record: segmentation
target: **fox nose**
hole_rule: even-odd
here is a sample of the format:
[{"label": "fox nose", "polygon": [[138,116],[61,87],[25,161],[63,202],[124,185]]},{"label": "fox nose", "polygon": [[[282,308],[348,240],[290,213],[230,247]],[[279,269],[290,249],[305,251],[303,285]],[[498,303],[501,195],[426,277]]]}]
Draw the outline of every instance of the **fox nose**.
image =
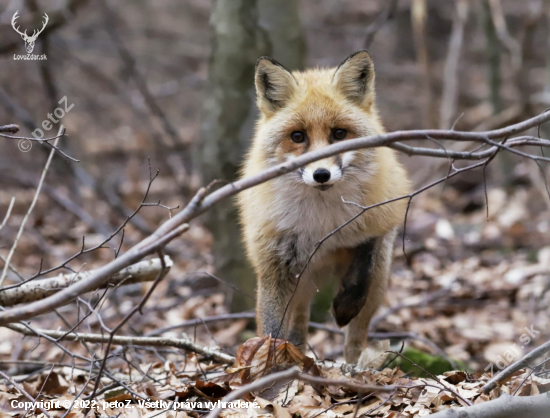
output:
[{"label": "fox nose", "polygon": [[313,178],[316,182],[320,183],[324,183],[330,180],[331,174],[329,170],[322,168],[318,168],[313,174]]}]

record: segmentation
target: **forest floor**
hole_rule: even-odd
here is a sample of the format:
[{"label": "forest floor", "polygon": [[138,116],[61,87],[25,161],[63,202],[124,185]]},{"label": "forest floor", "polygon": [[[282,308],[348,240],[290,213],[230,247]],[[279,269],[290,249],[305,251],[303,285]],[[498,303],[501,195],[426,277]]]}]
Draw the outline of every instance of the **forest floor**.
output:
[{"label": "forest floor", "polygon": [[[258,409],[227,409],[220,416],[270,416],[281,417],[350,416],[417,417],[458,404],[478,403],[497,397],[502,392],[530,395],[550,390],[545,369],[519,372],[488,395],[481,394],[480,387],[495,373],[550,338],[550,252],[548,206],[542,190],[532,184],[526,167],[519,163],[505,188],[489,188],[486,194],[482,183],[473,186],[456,182],[415,197],[408,215],[404,254],[401,236],[396,242],[392,281],[385,303],[374,322],[371,350],[372,368],[358,373],[341,368],[343,337],[328,314],[322,326],[314,323],[309,336],[306,358],[290,345],[277,342],[277,365],[296,365],[311,376],[379,385],[421,386],[388,392],[366,391],[334,385],[313,385],[298,379],[280,381],[248,399],[259,403]],[[188,233],[168,248],[175,265],[152,295],[141,314],[136,314],[116,335],[143,336],[151,333],[171,338],[184,338],[208,347],[217,347],[230,358],[237,357],[232,367],[178,349],[126,346],[122,351],[113,346],[106,368],[112,377],[102,376],[95,413],[113,416],[200,416],[206,412],[206,402],[215,402],[242,385],[258,379],[270,369],[272,341],[254,338],[254,321],[249,312],[222,320],[227,313],[227,287],[205,273],[212,272],[209,233],[199,224],[194,224]],[[0,368],[22,386],[31,397],[43,400],[83,400],[93,392],[88,364],[74,355],[102,357],[105,345],[62,341],[70,354],[64,353],[55,343],[22,335],[6,328],[0,328]],[[42,258],[45,267],[58,263],[79,251],[84,234],[87,248],[101,242],[101,237],[81,222],[48,203],[48,196],[42,196],[17,250],[14,263],[25,277],[37,271]],[[104,334],[143,298],[150,284],[136,284],[87,295],[78,305],[72,304],[32,321],[32,327],[51,330],[68,330],[68,324],[76,324],[93,304],[95,310],[74,331]],[[24,416],[24,408],[12,407],[12,400],[27,401],[18,391],[0,385],[0,416]],[[103,249],[79,258],[70,265],[76,270],[97,267],[112,259],[113,250]],[[5,237],[13,235],[33,194],[20,192]],[[139,398],[167,402],[190,402],[178,413],[139,406]],[[145,183],[137,182],[126,188],[125,203],[131,207],[140,203]],[[125,230],[122,252],[144,235],[131,224]],[[144,208],[140,213],[154,223],[169,217],[164,208]],[[169,182],[162,177],[153,182],[149,201],[154,201],[155,189],[165,192]],[[132,400],[132,407],[102,409],[105,402]],[[68,417],[83,416],[86,403],[76,403]],[[62,416],[68,411],[63,407],[50,411],[50,416]],[[3,202],[13,190],[0,191]],[[113,383],[113,378],[127,383],[125,388]],[[110,246],[116,248],[121,244],[119,235]],[[1,246],[8,249],[11,243],[4,237]],[[18,280],[11,273],[10,283]]]}]

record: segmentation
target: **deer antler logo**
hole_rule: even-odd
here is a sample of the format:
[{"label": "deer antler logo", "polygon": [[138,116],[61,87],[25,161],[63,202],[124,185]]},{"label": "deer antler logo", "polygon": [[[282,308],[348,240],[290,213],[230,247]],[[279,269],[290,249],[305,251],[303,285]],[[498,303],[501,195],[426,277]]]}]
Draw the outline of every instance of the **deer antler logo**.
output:
[{"label": "deer antler logo", "polygon": [[42,28],[39,30],[34,30],[31,36],[27,35],[27,30],[24,32],[19,31],[19,26],[16,27],[16,21],[18,17],[18,11],[16,11],[12,19],[12,26],[15,31],[20,34],[25,43],[25,48],[28,54],[31,54],[34,48],[36,40],[38,36],[45,28],[49,20],[48,14],[44,13],[44,20]]}]

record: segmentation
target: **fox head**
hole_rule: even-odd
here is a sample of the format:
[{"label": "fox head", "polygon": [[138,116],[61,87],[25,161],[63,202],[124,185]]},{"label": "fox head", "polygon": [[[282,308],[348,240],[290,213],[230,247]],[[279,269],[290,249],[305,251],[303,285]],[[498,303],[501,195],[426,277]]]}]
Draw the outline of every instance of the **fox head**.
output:
[{"label": "fox head", "polygon": [[[336,142],[383,132],[375,103],[375,74],[373,61],[367,51],[358,51],[347,58],[337,68],[308,70],[303,72],[290,72],[275,60],[265,57],[259,59],[256,66],[255,81],[260,118],[257,127],[256,140],[263,141],[261,145],[265,152],[265,157],[270,165],[278,164],[310,151],[324,147]],[[333,185],[368,169],[373,151],[368,149],[348,152],[311,163],[291,175],[294,180],[323,191],[330,189]]]}]

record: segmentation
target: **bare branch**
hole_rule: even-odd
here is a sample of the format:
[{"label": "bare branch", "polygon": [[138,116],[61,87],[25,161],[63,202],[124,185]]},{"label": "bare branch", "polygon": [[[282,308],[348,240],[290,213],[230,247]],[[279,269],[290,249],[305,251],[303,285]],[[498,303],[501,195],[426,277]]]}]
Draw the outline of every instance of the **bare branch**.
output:
[{"label": "bare branch", "polygon": [[[458,160],[481,160],[489,157],[496,151],[497,147],[492,147],[482,151],[457,151],[445,149],[439,149],[419,147],[414,147],[398,142],[396,142],[388,146],[409,156],[425,156]],[[550,141],[529,136],[521,136],[507,142],[507,147],[528,146],[550,147]]]},{"label": "bare branch", "polygon": [[[369,385],[347,380],[331,379],[308,375],[301,372],[297,377],[301,381],[314,385],[335,385],[347,388],[349,388],[361,393],[376,391],[383,392],[391,392],[399,388],[411,388],[416,386],[394,385]],[[424,387],[426,385],[423,384],[418,386]]]},{"label": "bare branch", "polygon": [[439,377],[425,369],[425,368],[419,365],[400,352],[392,351],[388,351],[388,353],[391,353],[404,359],[411,363],[412,365],[420,370],[437,382],[441,386],[440,389],[443,390],[448,391],[453,394],[456,398],[461,400],[464,404],[471,406],[472,402],[462,396],[455,390],[451,387],[443,383]]},{"label": "bare branch", "polygon": [[[0,376],[13,385],[19,392],[33,403],[37,402],[36,401],[23,387],[18,384],[11,378],[7,375],[4,372],[0,371]],[[40,407],[37,408],[49,418],[51,418],[51,416],[48,412],[48,411]]]},{"label": "bare branch", "polygon": [[[41,276],[45,275],[63,268],[73,271],[68,265],[71,262],[83,254],[87,254],[100,249],[107,248],[106,244],[122,231],[123,233],[125,227],[138,213],[144,206],[151,206],[145,203],[148,197],[152,184],[156,178],[156,175],[150,177],[144,196],[141,203],[131,214],[127,216],[124,222],[113,232],[108,235],[108,237],[98,244],[92,247],[85,249],[85,239],[83,236],[81,249],[64,261],[57,265],[46,270],[42,270],[42,266],[40,266],[40,270],[35,274],[22,282],[4,288],[6,289],[20,286]],[[43,187],[45,191],[48,189],[45,184]],[[157,203],[152,205],[157,206]]]},{"label": "bare branch", "polygon": [[256,175],[236,181],[221,188],[206,196],[206,189],[201,189],[184,209],[163,224],[151,235],[140,242],[118,258],[99,269],[90,277],[43,300],[34,302],[21,308],[10,309],[0,313],[0,325],[30,318],[53,309],[64,304],[83,293],[99,287],[115,273],[167,244],[186,230],[185,223],[205,212],[220,201],[241,191],[285,174],[312,162],[347,151],[380,146],[387,146],[400,141],[422,139],[469,141],[496,146],[532,159],[550,162],[550,158],[521,153],[506,145],[495,142],[494,139],[513,136],[550,120],[550,112],[546,112],[520,123],[489,132],[469,132],[434,130],[400,131],[344,141],[310,152],[281,164],[271,167]]},{"label": "bare branch", "polygon": [[[231,392],[223,398],[222,402],[228,403],[240,399],[251,392],[266,388],[277,382],[292,380],[298,377],[300,373],[299,368],[295,367],[284,371],[271,374],[263,377],[249,384],[245,385],[238,389]],[[217,418],[223,408],[217,407],[210,412],[205,418]]]},{"label": "bare branch", "polygon": [[7,125],[1,125],[0,128],[0,133],[5,133],[14,134],[18,132],[19,130],[19,126],[15,124],[11,124]]},{"label": "bare branch", "polygon": [[[14,253],[17,247],[18,242],[23,232],[31,213],[35,206],[43,184],[46,175],[55,152],[54,148],[52,148],[41,176],[36,192],[29,208],[21,224],[17,235],[8,255],[4,268],[0,277],[0,286],[2,286],[4,280],[7,274],[8,270],[8,266],[10,263]],[[64,131],[63,125],[60,125],[59,133]],[[54,143],[54,147],[57,145],[59,138],[57,138]]]},{"label": "bare branch", "polygon": [[167,274],[169,270],[164,260],[164,254],[161,247],[158,251],[161,264],[161,267],[156,276],[154,282],[142,299],[138,305],[128,312],[120,322],[111,330],[109,330],[109,337],[100,368],[94,386],[92,393],[90,396],[93,400],[98,389],[102,374],[105,369],[113,339],[122,326],[129,321],[134,314],[141,311],[143,307],[149,299],[157,286]]},{"label": "bare branch", "polygon": [[362,48],[368,49],[371,45],[375,37],[378,32],[384,25],[389,19],[391,19],[396,12],[398,7],[399,0],[390,0],[385,8],[377,17],[366,29],[364,34],[365,38]]},{"label": "bare branch", "polygon": [[491,13],[491,18],[500,42],[509,51],[511,58],[512,69],[515,74],[521,69],[523,59],[521,43],[515,40],[509,33],[500,0],[488,0],[490,13]]},{"label": "bare branch", "polygon": [[10,216],[13,206],[14,205],[15,197],[12,197],[9,204],[8,209],[1,224],[0,225],[0,232],[7,222]]},{"label": "bare branch", "polygon": [[[55,140],[65,135],[65,131],[60,129],[57,135],[53,137],[40,139],[32,137],[12,136],[13,135],[0,134],[0,136],[6,138],[11,139],[22,140],[27,140],[35,142],[46,142]],[[13,126],[18,126],[16,125],[10,125]]]},{"label": "bare branch", "polygon": [[[60,153],[64,157],[74,162],[79,162],[81,161],[67,154],[63,150],[56,146],[57,142],[57,139],[62,137],[66,135],[64,129],[60,130],[56,136],[48,138],[44,138],[40,139],[32,137],[25,137],[13,136],[0,133],[0,137],[3,137],[9,139],[15,139],[21,141],[40,142],[38,143],[44,144],[54,150]],[[56,140],[55,145],[50,142]]]},{"label": "bare branch", "polygon": [[436,418],[455,418],[459,417],[478,418],[516,418],[520,417],[539,418],[547,418],[550,405],[550,396],[544,394],[533,396],[513,396],[503,393],[498,399],[458,409],[458,408],[449,409],[429,415],[429,417]]},{"label": "bare branch", "polygon": [[147,336],[151,336],[160,335],[167,332],[177,329],[200,325],[201,324],[230,320],[253,319],[256,317],[254,312],[241,312],[237,313],[225,314],[201,318],[197,318],[189,320],[173,325],[157,329],[146,334]]},{"label": "bare branch", "polygon": [[495,388],[498,384],[502,382],[508,377],[517,371],[527,367],[530,362],[535,359],[545,354],[550,351],[550,341],[547,342],[533,350],[523,357],[499,372],[482,387],[482,391],[485,393],[488,393]]},{"label": "bare branch", "polygon": [[[43,192],[53,201],[66,210],[72,213],[85,224],[105,237],[109,236],[110,232],[107,226],[97,219],[94,218],[89,212],[79,205],[68,196],[66,196],[58,189],[47,184],[43,184]],[[9,178],[25,187],[36,188],[40,179],[16,169],[15,167],[6,166],[6,169],[0,166],[1,175]]]},{"label": "bare branch", "polygon": [[[212,360],[224,364],[233,364],[236,358],[212,348],[205,347],[195,343],[191,340],[174,338],[156,337],[116,336],[112,337],[112,344],[126,346],[131,345],[138,346],[161,347],[173,347],[198,354],[208,360]],[[36,333],[19,324],[10,324],[7,328],[28,336],[46,336],[55,339],[62,337],[64,340],[73,341],[84,341],[92,343],[108,343],[110,336],[101,334],[73,333],[67,334],[63,331],[36,329]]]},{"label": "bare branch", "polygon": [[[49,295],[69,286],[94,274],[95,270],[91,270],[72,274],[64,274],[51,278],[33,281],[20,286],[0,288],[0,305],[6,307],[22,303],[26,303],[43,299]],[[156,258],[139,262],[124,269],[112,276],[108,283],[109,286],[125,285],[144,282],[153,281],[162,267],[160,258]],[[169,256],[165,256],[166,269],[170,269],[173,263]]]},{"label": "bare branch", "polygon": [[[351,389],[361,393],[377,391],[378,392],[392,392],[399,388],[413,388],[417,386],[391,385],[370,385],[348,380],[330,379],[308,375],[300,372],[299,368],[294,367],[283,371],[270,374],[231,392],[222,399],[222,404],[232,402],[242,398],[252,392],[261,390],[278,382],[284,382],[296,379],[314,385],[335,385]],[[217,407],[208,414],[205,418],[217,418],[223,408]],[[418,386],[426,386],[423,384]]]}]

